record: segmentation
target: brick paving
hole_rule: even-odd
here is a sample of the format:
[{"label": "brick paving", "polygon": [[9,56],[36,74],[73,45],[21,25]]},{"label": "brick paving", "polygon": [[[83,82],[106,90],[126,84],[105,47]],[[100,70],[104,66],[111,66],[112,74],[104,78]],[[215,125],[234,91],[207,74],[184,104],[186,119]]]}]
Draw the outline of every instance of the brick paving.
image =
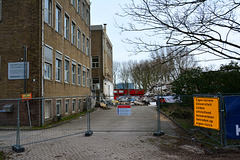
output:
[{"label": "brick paving", "polygon": [[[179,140],[175,138],[165,138],[169,136],[154,137],[152,131],[156,131],[157,127],[157,114],[155,106],[136,106],[132,108],[132,116],[118,116],[116,113],[116,108],[112,108],[108,110],[100,109],[91,114],[91,128],[93,131],[93,135],[89,137],[85,137],[84,132],[78,134],[73,134],[81,131],[86,130],[86,120],[86,116],[61,125],[47,130],[36,131],[23,135],[23,141],[26,143],[33,142],[37,140],[56,137],[60,135],[65,135],[72,134],[74,135],[42,142],[25,145],[24,144],[25,152],[20,153],[16,153],[9,148],[3,150],[7,155],[7,159],[11,159],[24,160],[28,159],[39,160],[83,160],[87,159],[90,160],[115,160],[136,159],[140,160],[171,159],[192,159],[187,155],[183,155],[175,151],[174,146]],[[162,116],[161,117],[161,125],[163,130],[176,135],[175,127],[169,120]],[[171,149],[172,148],[174,152],[170,153],[166,150],[162,149],[161,146],[167,146]],[[106,132],[108,131],[120,131],[118,132]],[[202,155],[202,152],[197,153]]]}]

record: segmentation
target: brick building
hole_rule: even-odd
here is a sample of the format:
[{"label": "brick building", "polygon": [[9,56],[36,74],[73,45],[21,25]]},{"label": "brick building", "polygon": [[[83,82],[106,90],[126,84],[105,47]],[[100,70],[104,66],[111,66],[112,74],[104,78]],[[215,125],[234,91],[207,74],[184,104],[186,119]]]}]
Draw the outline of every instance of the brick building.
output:
[{"label": "brick building", "polygon": [[109,97],[109,96],[113,98],[113,89],[114,91],[113,82],[113,61],[112,44],[106,32],[106,24],[102,25],[92,25],[91,28],[91,38],[92,68],[92,88],[93,92],[95,92],[97,96],[101,96],[101,97],[105,96]]},{"label": "brick building", "polygon": [[[33,97],[53,97],[90,95],[91,58],[90,43],[90,0],[0,0],[0,86],[1,92],[0,99],[13,98],[20,98],[22,93],[32,93]],[[37,105],[45,107],[34,107],[35,111],[30,112],[35,119],[35,125],[40,125],[49,121],[53,121],[56,116],[60,115],[65,116],[79,112],[82,108],[75,107],[79,102],[79,106],[85,100],[80,98],[63,98],[55,99],[49,98],[44,100],[43,105],[40,100],[38,103],[30,101],[30,109]],[[0,113],[0,117],[9,116],[16,114],[17,105],[13,105],[13,113]],[[22,125],[27,120],[22,115]],[[26,112],[22,110],[19,112],[23,113]],[[0,104],[1,107],[5,104]]]}]

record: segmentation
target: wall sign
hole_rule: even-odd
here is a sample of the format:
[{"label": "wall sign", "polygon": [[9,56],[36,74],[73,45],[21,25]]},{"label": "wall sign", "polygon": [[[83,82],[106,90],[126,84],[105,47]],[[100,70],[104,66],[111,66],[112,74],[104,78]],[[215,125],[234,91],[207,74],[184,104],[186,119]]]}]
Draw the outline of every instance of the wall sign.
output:
[{"label": "wall sign", "polygon": [[[15,62],[11,63],[8,63],[8,79],[11,80],[24,79],[25,77],[24,73],[25,74],[27,71],[27,79],[29,79],[29,62],[26,63],[26,65],[24,65],[24,62]],[[24,70],[25,68],[25,72]]]}]

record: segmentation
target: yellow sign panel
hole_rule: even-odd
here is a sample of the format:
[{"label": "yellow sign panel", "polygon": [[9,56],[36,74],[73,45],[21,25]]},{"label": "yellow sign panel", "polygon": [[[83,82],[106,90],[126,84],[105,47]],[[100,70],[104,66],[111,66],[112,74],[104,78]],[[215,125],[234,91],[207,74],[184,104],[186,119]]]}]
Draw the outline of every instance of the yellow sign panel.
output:
[{"label": "yellow sign panel", "polygon": [[219,98],[210,98],[194,97],[194,126],[197,126],[207,128],[215,129],[219,130],[220,129],[219,118]]}]

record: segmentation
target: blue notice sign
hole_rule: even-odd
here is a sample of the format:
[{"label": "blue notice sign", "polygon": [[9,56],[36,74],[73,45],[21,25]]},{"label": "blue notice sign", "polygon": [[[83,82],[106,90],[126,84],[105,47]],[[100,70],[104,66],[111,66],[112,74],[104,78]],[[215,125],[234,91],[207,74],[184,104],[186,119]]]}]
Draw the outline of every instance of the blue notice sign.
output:
[{"label": "blue notice sign", "polygon": [[226,123],[227,139],[240,139],[240,96],[227,96],[225,97],[224,97],[226,112]]}]

